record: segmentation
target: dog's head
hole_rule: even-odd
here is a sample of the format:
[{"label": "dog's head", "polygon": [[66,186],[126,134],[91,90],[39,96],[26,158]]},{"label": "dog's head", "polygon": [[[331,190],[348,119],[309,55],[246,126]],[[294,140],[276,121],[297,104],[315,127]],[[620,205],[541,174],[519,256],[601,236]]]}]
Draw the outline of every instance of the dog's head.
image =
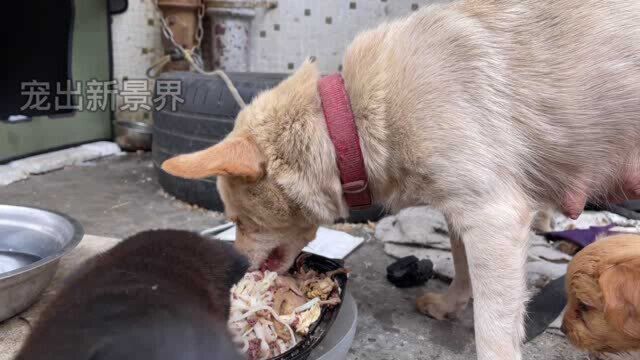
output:
[{"label": "dog's head", "polygon": [[598,241],[584,249],[573,258],[567,273],[568,304],[564,318],[562,328],[572,343],[579,348],[593,352],[622,352],[640,349],[640,235],[617,235]]},{"label": "dog's head", "polygon": [[307,61],[297,72],[276,87],[261,94],[239,113],[233,130],[225,140],[214,146],[195,153],[178,156],[164,162],[162,168],[169,173],[184,178],[201,178],[217,176],[218,190],[224,203],[227,217],[237,224],[236,246],[249,257],[253,270],[265,264],[271,270],[282,272],[287,270],[300,252],[314,237],[319,224],[330,222],[346,213],[332,145],[328,136],[317,89],[317,82],[320,76],[317,66],[311,61]]}]

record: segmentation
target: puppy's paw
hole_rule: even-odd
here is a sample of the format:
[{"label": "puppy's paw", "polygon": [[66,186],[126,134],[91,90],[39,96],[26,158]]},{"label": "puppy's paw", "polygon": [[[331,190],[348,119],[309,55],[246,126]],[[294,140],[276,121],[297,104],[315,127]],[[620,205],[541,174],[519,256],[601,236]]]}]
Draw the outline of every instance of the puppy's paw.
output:
[{"label": "puppy's paw", "polygon": [[423,314],[439,320],[452,319],[457,319],[466,306],[467,302],[460,303],[454,299],[450,299],[447,294],[435,293],[427,293],[417,299],[416,304],[418,311]]}]

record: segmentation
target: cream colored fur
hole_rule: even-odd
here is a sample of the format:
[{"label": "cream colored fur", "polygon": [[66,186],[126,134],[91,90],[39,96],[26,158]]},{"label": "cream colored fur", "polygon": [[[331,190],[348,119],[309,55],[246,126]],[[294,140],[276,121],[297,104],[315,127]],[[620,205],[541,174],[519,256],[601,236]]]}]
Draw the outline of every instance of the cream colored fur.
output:
[{"label": "cream colored fur", "polygon": [[[392,209],[428,203],[442,210],[450,223],[457,275],[449,292],[442,295],[427,294],[417,302],[420,310],[438,318],[455,317],[473,294],[478,358],[484,360],[520,359],[526,289],[524,268],[528,230],[536,211],[551,205],[574,217],[579,214],[588,196],[605,199],[617,194],[636,197],[640,192],[640,4],[638,0],[477,0],[427,7],[407,17],[360,34],[345,52],[343,74],[355,117],[374,199]],[[275,249],[281,260],[279,271],[287,268],[301,248],[311,240],[318,224],[329,223],[349,213],[342,196],[334,149],[328,135],[316,84],[321,75],[315,64],[307,61],[295,74],[275,88],[262,94],[239,114],[235,129],[228,139],[242,139],[251,150],[257,148],[261,153],[227,153],[222,145],[190,157],[178,157],[165,162],[166,171],[189,178],[188,170],[216,159],[217,164],[208,175],[223,175],[218,182],[228,215],[239,223],[238,247],[248,254],[254,266],[259,266]],[[228,171],[234,163],[244,164],[239,177]]]}]

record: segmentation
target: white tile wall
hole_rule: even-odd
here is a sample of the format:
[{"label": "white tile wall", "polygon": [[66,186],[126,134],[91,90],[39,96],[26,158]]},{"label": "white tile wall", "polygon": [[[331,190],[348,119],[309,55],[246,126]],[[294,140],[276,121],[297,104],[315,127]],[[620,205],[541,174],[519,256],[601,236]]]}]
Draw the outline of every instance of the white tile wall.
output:
[{"label": "white tile wall", "polygon": [[[147,69],[163,52],[160,34],[159,23],[151,0],[129,0],[129,9],[122,14],[113,16],[112,30],[114,73],[114,77],[121,86],[124,79],[145,79]],[[144,120],[150,118],[147,111],[130,112],[122,112],[118,110],[116,114],[116,119]],[[122,103],[122,99],[118,98],[117,104],[118,109]]]},{"label": "white tile wall", "polygon": [[290,72],[292,67],[297,67],[307,56],[316,56],[325,73],[339,70],[343,52],[353,38],[360,32],[388,20],[404,16],[417,9],[430,3],[443,2],[447,0],[279,0],[277,9],[259,11],[252,24],[251,32],[250,71],[263,72]]},{"label": "white tile wall", "polygon": [[[278,7],[271,10],[259,9],[251,25],[250,38],[250,70],[256,72],[292,72],[307,56],[317,56],[323,72],[333,72],[339,70],[344,50],[357,33],[372,27],[387,20],[404,16],[429,3],[444,2],[449,0],[278,0]],[[114,76],[121,84],[124,79],[144,79],[147,68],[163,53],[159,27],[152,0],[130,0],[127,12],[113,17]],[[138,119],[145,119],[150,116],[144,112],[132,113],[116,112],[117,118]]]},{"label": "white tile wall", "polygon": [[113,17],[112,31],[113,35],[114,69],[115,78],[120,80],[124,77],[135,79],[144,78],[147,68],[157,57],[162,55],[162,46],[159,26],[152,1],[148,0],[130,0],[128,10],[124,13]]}]

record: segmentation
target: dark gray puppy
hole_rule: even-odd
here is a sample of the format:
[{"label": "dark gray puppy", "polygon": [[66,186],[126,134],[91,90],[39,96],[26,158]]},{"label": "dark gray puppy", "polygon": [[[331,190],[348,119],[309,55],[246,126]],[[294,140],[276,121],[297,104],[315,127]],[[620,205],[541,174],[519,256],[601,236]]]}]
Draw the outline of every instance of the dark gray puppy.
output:
[{"label": "dark gray puppy", "polygon": [[230,287],[242,277],[248,268],[248,261],[228,244],[207,239],[191,232],[171,230],[158,230],[139,233],[125,240],[109,251],[92,259],[63,289],[45,310],[16,360],[157,360],[161,359],[200,360],[233,360],[242,358],[233,346],[226,326],[230,307]]}]

